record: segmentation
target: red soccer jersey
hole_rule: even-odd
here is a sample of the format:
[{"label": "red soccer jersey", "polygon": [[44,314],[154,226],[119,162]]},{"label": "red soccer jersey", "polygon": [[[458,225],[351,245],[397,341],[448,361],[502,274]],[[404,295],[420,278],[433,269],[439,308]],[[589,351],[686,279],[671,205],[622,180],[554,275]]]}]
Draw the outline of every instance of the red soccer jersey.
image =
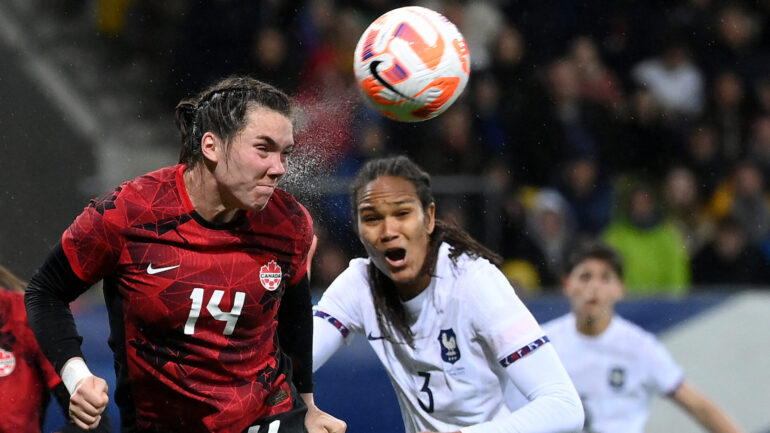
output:
[{"label": "red soccer jersey", "polygon": [[62,246],[74,272],[83,280],[92,284],[103,278],[111,329],[110,342],[115,354],[117,380],[116,397],[124,427],[152,428],[164,431],[239,433],[260,418],[290,409],[291,397],[274,406],[265,405],[268,396],[279,389],[290,390],[276,339],[276,316],[282,293],[305,276],[307,255],[312,239],[312,221],[307,210],[288,194],[277,189],[263,211],[246,213],[243,218],[221,226],[204,221],[195,211],[185,190],[182,165],[157,170],[121,185],[114,192],[93,201],[63,234]]},{"label": "red soccer jersey", "polygon": [[26,432],[35,433],[40,432],[43,409],[42,405],[49,391],[62,381],[41,351],[33,334],[27,323],[23,294],[8,291],[0,287],[0,404],[2,411],[0,418],[0,432]]}]

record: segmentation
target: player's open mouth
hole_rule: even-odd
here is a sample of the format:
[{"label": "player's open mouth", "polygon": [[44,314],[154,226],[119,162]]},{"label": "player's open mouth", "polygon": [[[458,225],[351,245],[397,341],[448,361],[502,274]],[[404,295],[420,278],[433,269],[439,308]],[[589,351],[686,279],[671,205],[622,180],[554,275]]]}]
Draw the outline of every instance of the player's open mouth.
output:
[{"label": "player's open mouth", "polygon": [[400,267],[406,265],[406,250],[403,248],[390,248],[385,251],[384,255],[386,260],[391,267]]}]

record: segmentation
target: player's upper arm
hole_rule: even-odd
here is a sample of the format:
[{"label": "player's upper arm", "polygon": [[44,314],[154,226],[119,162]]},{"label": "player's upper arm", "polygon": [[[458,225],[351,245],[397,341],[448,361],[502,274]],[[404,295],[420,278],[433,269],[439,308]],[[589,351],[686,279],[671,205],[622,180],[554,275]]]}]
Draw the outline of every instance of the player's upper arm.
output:
[{"label": "player's upper arm", "polygon": [[119,190],[92,200],[84,210],[63,233],[61,240],[62,248],[75,274],[82,280],[92,285],[112,272],[117,264],[125,244],[125,239],[120,228],[123,215],[118,208],[117,198]]},{"label": "player's upper arm", "polygon": [[521,348],[531,343],[544,335],[538,323],[517,295],[505,276],[495,266],[489,265],[481,269],[477,268],[461,276],[458,282],[463,293],[463,302],[468,307],[465,313],[470,315],[471,322],[475,331],[490,347],[498,358],[505,357],[513,351]]},{"label": "player's upper arm", "polygon": [[684,380],[684,371],[675,361],[663,344],[659,341],[651,334],[645,332],[645,342],[646,348],[644,351],[648,357],[648,369],[652,388],[658,395],[670,395],[678,389]]},{"label": "player's upper arm", "polygon": [[351,333],[362,332],[364,324],[364,309],[367,303],[371,304],[370,294],[365,272],[365,265],[361,259],[353,259],[348,268],[339,275],[330,285],[323,294],[318,303],[314,308],[314,316],[324,320],[333,325],[346,340],[352,337]]},{"label": "player's upper arm", "polygon": [[321,366],[325,364],[328,360],[345,342],[345,338],[338,328],[334,324],[319,316],[315,316],[313,322],[313,372],[317,371]]}]

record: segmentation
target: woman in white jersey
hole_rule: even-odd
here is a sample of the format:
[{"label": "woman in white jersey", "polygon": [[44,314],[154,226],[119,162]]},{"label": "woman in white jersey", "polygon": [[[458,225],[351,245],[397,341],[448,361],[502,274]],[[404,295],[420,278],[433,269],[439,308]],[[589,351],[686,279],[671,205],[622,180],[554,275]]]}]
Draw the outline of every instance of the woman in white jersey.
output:
[{"label": "woman in white jersey", "polygon": [[650,400],[655,395],[667,395],[693,416],[706,430],[716,433],[736,433],[740,431],[718,408],[684,380],[682,368],[677,365],[663,345],[651,334],[614,313],[614,305],[623,296],[622,262],[617,252],[603,242],[589,240],[579,245],[568,257],[563,287],[572,309],[570,313],[542,325],[568,371],[582,399],[586,414],[585,433],[643,433],[649,409]]},{"label": "woman in white jersey", "polygon": [[[389,375],[396,392],[407,432],[461,432],[465,433],[530,432],[579,432],[583,422],[583,411],[576,391],[548,339],[495,264],[500,259],[460,229],[436,219],[429,175],[405,156],[372,160],[361,169],[351,187],[351,199],[356,230],[369,258],[352,260],[349,266],[327,289],[315,310],[313,356],[316,370],[357,333],[366,336]],[[516,385],[529,402],[513,412],[504,404],[504,389]]]}]

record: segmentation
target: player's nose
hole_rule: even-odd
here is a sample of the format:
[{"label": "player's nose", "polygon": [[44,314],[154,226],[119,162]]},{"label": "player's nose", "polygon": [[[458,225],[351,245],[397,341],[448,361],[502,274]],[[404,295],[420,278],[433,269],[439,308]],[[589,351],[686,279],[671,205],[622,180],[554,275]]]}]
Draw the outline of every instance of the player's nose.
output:
[{"label": "player's nose", "polygon": [[287,162],[284,155],[276,152],[276,153],[270,156],[268,160],[269,162],[268,171],[268,175],[275,177],[283,176],[286,172],[286,166]]},{"label": "player's nose", "polygon": [[395,218],[387,217],[383,218],[382,232],[382,236],[383,240],[392,240],[398,237],[400,224]]}]

